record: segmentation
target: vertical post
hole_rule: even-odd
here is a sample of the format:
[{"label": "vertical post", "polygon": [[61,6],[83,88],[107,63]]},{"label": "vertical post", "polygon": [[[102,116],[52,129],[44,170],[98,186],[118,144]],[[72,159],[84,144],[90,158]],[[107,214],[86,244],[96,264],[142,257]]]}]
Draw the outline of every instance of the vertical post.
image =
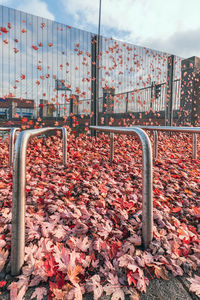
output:
[{"label": "vertical post", "polygon": [[98,125],[99,113],[99,70],[100,52],[100,38],[101,20],[101,0],[99,0],[99,12],[98,29],[97,41],[96,58],[96,101],[95,114],[96,114],[95,118],[96,122],[95,125]]},{"label": "vertical post", "polygon": [[70,95],[70,107],[69,120],[69,124],[70,128],[72,128],[73,122],[72,116],[73,114],[73,95]]},{"label": "vertical post", "polygon": [[143,150],[142,174],[143,179],[142,202],[142,237],[145,250],[149,245],[152,240],[153,236],[153,189],[152,185],[153,185],[152,163],[152,149],[150,140],[145,132],[138,128],[136,132],[139,136],[142,144]]},{"label": "vertical post", "polygon": [[[97,125],[97,65],[96,67],[97,59],[97,35],[95,35],[92,37],[91,44],[91,78],[92,76],[91,85],[91,124],[95,126]],[[92,136],[96,136],[96,132],[95,130],[91,130],[91,134]]]},{"label": "vertical post", "polygon": [[26,155],[27,143],[29,138],[29,134],[25,131],[18,136],[15,146],[15,151],[13,179],[13,191],[12,214],[12,228],[11,251],[11,275],[19,275],[24,262],[25,238],[25,198],[26,192],[25,188],[26,184]]},{"label": "vertical post", "polygon": [[113,162],[114,154],[114,133],[110,133],[110,162]]},{"label": "vertical post", "polygon": [[128,93],[127,91],[126,98],[126,114],[128,111]]},{"label": "vertical post", "polygon": [[11,249],[11,275],[19,275],[24,262],[25,238],[25,219],[26,197],[26,153],[28,142],[30,138],[49,131],[62,130],[63,146],[63,162],[66,166],[67,160],[67,132],[65,128],[44,128],[36,130],[26,130],[20,133],[15,145],[15,150],[13,180],[13,191],[12,214],[12,226]]},{"label": "vertical post", "polygon": [[197,134],[195,133],[193,133],[193,149],[192,147],[193,153],[193,159],[197,159]]},{"label": "vertical post", "polygon": [[168,90],[167,92],[166,107],[166,114],[165,125],[168,126],[172,126],[173,124],[173,88],[174,70],[174,55],[172,55],[168,57],[168,74],[167,72],[168,82],[167,86]]},{"label": "vertical post", "polygon": [[151,109],[153,105],[153,101],[155,100],[155,84],[154,80],[151,84],[151,96],[150,103],[150,107]]},{"label": "vertical post", "polygon": [[149,245],[152,240],[153,236],[153,189],[152,185],[153,185],[152,162],[152,151],[151,142],[146,132],[140,128],[135,128],[131,127],[126,129],[122,128],[112,127],[106,127],[96,126],[96,128],[92,126],[91,129],[111,133],[129,134],[133,135],[135,132],[139,136],[142,146],[142,158],[143,156],[142,163],[142,239],[145,250]]},{"label": "vertical post", "polygon": [[9,120],[12,120],[15,116],[16,114],[17,102],[13,101],[12,100],[9,104],[9,110],[8,108],[9,116]]},{"label": "vertical post", "polygon": [[63,148],[63,163],[65,167],[67,164],[67,132],[66,128],[63,127],[62,130]]},{"label": "vertical post", "polygon": [[14,155],[14,147],[15,139],[16,131],[20,130],[17,128],[12,128],[10,132],[9,143],[9,166],[11,167],[13,163]]},{"label": "vertical post", "polygon": [[157,131],[153,131],[154,135],[154,162],[157,158],[157,148],[158,136],[158,132]]},{"label": "vertical post", "polygon": [[194,56],[181,61],[181,88],[180,111],[180,115],[179,117],[178,124],[181,124],[183,126],[197,126],[200,122],[200,104],[199,100],[200,96],[200,91],[199,86],[200,88],[199,76],[200,62],[200,58],[195,56]]}]

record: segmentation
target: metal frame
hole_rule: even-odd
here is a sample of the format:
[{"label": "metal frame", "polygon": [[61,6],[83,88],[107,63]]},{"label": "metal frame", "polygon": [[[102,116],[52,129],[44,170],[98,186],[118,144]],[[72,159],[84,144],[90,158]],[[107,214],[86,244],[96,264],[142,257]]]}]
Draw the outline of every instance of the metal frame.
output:
[{"label": "metal frame", "polygon": [[[102,126],[89,126],[93,130],[100,131],[104,132],[121,134],[137,135],[140,139],[142,146],[143,159],[142,166],[142,183],[143,181],[142,190],[142,238],[144,247],[147,248],[152,240],[153,234],[153,195],[152,180],[153,176],[152,165],[152,149],[150,140],[147,134],[140,128],[129,128]],[[114,136],[111,136],[111,144],[114,140]]]},{"label": "metal frame", "polygon": [[9,167],[11,167],[13,163],[14,155],[14,144],[16,132],[20,130],[20,128],[14,127],[0,127],[0,131],[10,131],[9,136],[10,134],[9,141]]},{"label": "metal frame", "polygon": [[[146,126],[140,125],[142,126],[137,125],[139,126],[132,126],[127,128],[139,128],[149,130],[155,132],[158,131],[174,132],[176,133],[180,132],[181,133],[188,133],[193,134],[192,154],[192,158],[197,159],[197,133],[200,133],[200,127],[185,127],[167,126]],[[157,135],[154,133],[154,159],[158,158],[157,157],[157,145],[158,135]]]},{"label": "metal frame", "polygon": [[25,222],[26,190],[26,158],[27,146],[30,138],[52,131],[62,131],[63,143],[63,162],[65,166],[67,163],[67,133],[66,128],[58,127],[53,128],[45,128],[29,130],[26,130],[20,133],[18,137],[15,145],[14,160],[14,164],[13,171],[14,169],[13,180],[13,194],[12,217],[12,226],[11,249],[11,275],[19,275],[24,262],[25,238]]}]

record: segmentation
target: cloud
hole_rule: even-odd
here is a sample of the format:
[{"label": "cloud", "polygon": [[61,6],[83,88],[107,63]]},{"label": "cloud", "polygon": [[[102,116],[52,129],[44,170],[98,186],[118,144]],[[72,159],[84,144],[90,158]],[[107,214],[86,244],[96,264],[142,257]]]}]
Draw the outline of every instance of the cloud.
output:
[{"label": "cloud", "polygon": [[47,3],[43,1],[39,0],[33,0],[29,1],[25,0],[24,1],[20,1],[20,4],[17,8],[21,10],[38,16],[49,19],[54,20],[55,18],[53,14],[49,11]]},{"label": "cloud", "polygon": [[143,41],[144,46],[152,47],[166,51],[169,53],[178,53],[180,57],[187,58],[193,56],[200,56],[200,26],[198,29],[194,30],[190,30],[182,32],[177,32],[175,33],[167,39],[153,39],[150,41]]},{"label": "cloud", "polygon": [[[114,37],[119,38],[141,46],[145,45],[152,48],[164,51],[168,51],[174,54],[187,57],[200,54],[199,39],[200,17],[199,19],[200,4],[200,0],[190,0],[190,5],[188,5],[188,0],[170,0],[166,1],[152,0],[102,0],[102,12],[101,25],[103,34],[109,35],[109,32],[114,30]],[[75,0],[71,1],[61,0],[68,14],[70,13],[75,19],[75,25],[87,29],[89,28],[97,31],[98,23],[98,18],[99,0]]]},{"label": "cloud", "polygon": [[3,5],[11,7],[22,11],[28,13],[45,18],[52,19],[50,20],[55,20],[55,16],[50,12],[47,4],[45,1],[37,0],[33,0],[29,1],[25,0],[0,0],[0,4]]}]

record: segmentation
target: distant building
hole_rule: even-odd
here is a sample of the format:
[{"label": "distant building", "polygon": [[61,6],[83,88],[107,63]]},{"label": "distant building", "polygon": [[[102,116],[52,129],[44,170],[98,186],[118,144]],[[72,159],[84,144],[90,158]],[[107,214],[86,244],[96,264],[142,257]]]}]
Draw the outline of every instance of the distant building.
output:
[{"label": "distant building", "polygon": [[34,100],[27,99],[11,98],[0,98],[0,118],[3,119],[21,118],[23,117],[34,118],[35,116],[35,107]]}]

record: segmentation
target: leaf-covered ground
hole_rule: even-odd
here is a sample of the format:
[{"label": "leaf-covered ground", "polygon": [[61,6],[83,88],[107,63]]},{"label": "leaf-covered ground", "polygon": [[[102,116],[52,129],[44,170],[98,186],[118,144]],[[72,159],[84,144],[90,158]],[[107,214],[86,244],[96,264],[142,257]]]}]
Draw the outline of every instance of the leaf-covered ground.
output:
[{"label": "leaf-covered ground", "polygon": [[59,137],[40,138],[32,140],[28,148],[27,165],[27,181],[26,234],[25,263],[20,276],[14,278],[6,275],[9,270],[11,235],[12,177],[12,173],[8,166],[8,139],[0,143],[0,266],[1,277],[0,286],[2,293],[10,289],[10,300],[22,300],[29,287],[35,287],[32,299],[42,299],[47,295],[49,299],[82,299],[82,295],[92,292],[95,300],[104,294],[111,295],[113,299],[124,299],[126,294],[137,300],[140,292],[145,292],[151,277],[161,278],[167,280],[170,271],[175,276],[181,276],[186,273],[191,284],[190,289],[199,297],[200,285],[200,276],[192,277],[192,273],[200,264],[200,159],[192,159],[192,145],[191,136],[183,134],[176,135],[159,134],[159,141],[158,158],[154,164],[153,176],[154,192],[154,223],[153,240],[149,248],[145,252],[141,246],[141,215],[136,213],[142,208],[141,202],[142,178],[141,170],[142,154],[140,143],[133,137],[121,136],[115,137],[115,155],[113,163],[109,163],[109,138],[105,134],[96,139],[83,135],[75,138],[71,133],[68,144],[68,167],[63,167],[62,162],[62,143]]}]

